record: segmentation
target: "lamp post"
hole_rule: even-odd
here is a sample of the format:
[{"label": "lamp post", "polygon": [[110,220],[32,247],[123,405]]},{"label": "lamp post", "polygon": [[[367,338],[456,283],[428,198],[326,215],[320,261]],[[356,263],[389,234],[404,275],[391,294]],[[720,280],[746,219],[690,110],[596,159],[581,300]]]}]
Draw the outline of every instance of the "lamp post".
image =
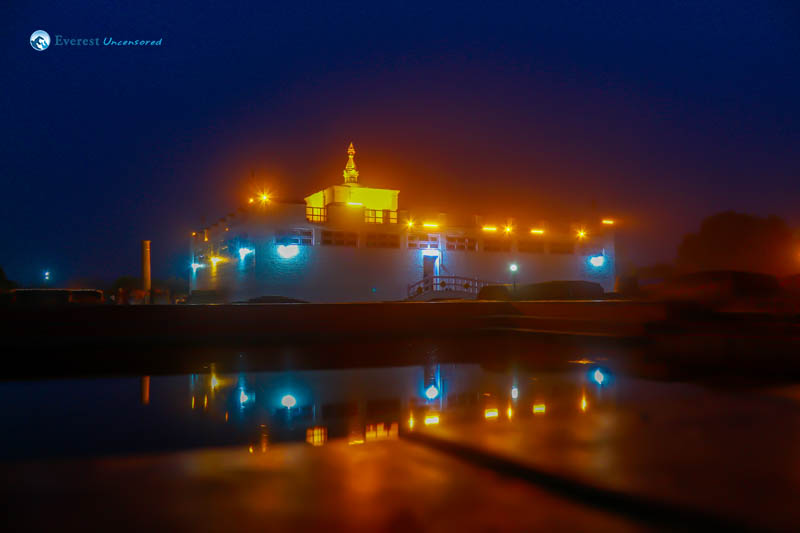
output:
[{"label": "lamp post", "polygon": [[509,269],[511,273],[513,291],[516,291],[516,275],[518,268],[517,263],[514,263],[510,264]]}]

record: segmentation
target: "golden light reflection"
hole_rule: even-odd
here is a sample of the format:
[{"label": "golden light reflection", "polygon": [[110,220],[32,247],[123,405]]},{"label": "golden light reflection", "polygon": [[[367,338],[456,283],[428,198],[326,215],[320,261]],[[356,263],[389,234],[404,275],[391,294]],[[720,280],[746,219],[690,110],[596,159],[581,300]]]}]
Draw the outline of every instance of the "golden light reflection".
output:
[{"label": "golden light reflection", "polygon": [[316,447],[324,445],[327,440],[327,428],[322,426],[315,426],[307,429],[306,436],[306,442]]},{"label": "golden light reflection", "polygon": [[483,226],[481,231],[492,232],[498,231],[496,226]]},{"label": "golden light reflection", "polygon": [[191,408],[194,409],[195,407],[195,398],[196,397],[192,396],[191,404]]},{"label": "golden light reflection", "polygon": [[208,397],[206,394],[204,397],[204,403],[203,407],[205,410],[208,406]]},{"label": "golden light reflection", "polygon": [[532,410],[534,414],[544,414],[546,411],[546,404],[542,403],[538,404],[534,404]]},{"label": "golden light reflection", "polygon": [[440,418],[438,414],[428,414],[424,419],[424,423],[426,426],[429,425],[438,425],[440,421]]},{"label": "golden light reflection", "polygon": [[226,410],[225,414],[225,418],[224,416],[226,423],[229,419],[229,414]]},{"label": "golden light reflection", "polygon": [[568,363],[577,364],[590,364],[594,363],[594,361],[583,358],[583,359],[576,360],[572,360],[568,361]]},{"label": "golden light reflection", "polygon": [[498,409],[496,408],[488,408],[490,409],[485,409],[484,414],[485,419],[491,419],[493,420],[498,418]]},{"label": "golden light reflection", "polygon": [[255,446],[251,445],[249,447],[249,453],[252,454],[254,453],[254,447]]},{"label": "golden light reflection", "polygon": [[348,445],[360,445],[365,443],[364,439],[358,438],[356,439],[352,439],[348,441]]},{"label": "golden light reflection", "polygon": [[387,426],[385,423],[369,424],[366,426],[365,435],[366,442],[370,442],[386,440],[393,440],[398,438],[398,423],[394,422]]},{"label": "golden light reflection", "polygon": [[413,429],[414,428],[415,420],[413,416],[414,415],[411,415],[408,420],[408,425],[409,429]]},{"label": "golden light reflection", "polygon": [[213,256],[210,258],[210,262],[211,262],[213,267],[216,267],[218,263],[223,262],[224,262],[224,258],[217,256]]},{"label": "golden light reflection", "polygon": [[534,228],[535,229],[531,229],[530,232],[532,234],[536,234],[540,235],[545,233],[544,229]]},{"label": "golden light reflection", "polygon": [[513,414],[513,410],[510,404],[507,408],[507,418],[510,420],[512,418]]},{"label": "golden light reflection", "polygon": [[605,225],[614,225],[615,223],[615,221],[611,219],[604,219],[600,222]]},{"label": "golden light reflection", "polygon": [[582,412],[586,412],[588,405],[588,404],[585,393],[582,395],[580,407]]},{"label": "golden light reflection", "polygon": [[422,226],[426,228],[438,228],[439,226],[439,224],[435,223],[423,223]]}]

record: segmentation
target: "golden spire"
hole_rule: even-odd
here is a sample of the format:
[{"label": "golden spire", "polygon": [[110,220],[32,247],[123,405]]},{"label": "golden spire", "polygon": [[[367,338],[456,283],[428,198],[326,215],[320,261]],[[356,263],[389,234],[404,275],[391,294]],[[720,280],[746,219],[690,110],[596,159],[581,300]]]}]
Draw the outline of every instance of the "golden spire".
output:
[{"label": "golden spire", "polygon": [[354,161],[354,156],[356,152],[352,142],[351,142],[347,151],[348,155],[348,161],[345,168],[343,175],[345,184],[358,184],[358,177],[359,173],[356,169]]}]

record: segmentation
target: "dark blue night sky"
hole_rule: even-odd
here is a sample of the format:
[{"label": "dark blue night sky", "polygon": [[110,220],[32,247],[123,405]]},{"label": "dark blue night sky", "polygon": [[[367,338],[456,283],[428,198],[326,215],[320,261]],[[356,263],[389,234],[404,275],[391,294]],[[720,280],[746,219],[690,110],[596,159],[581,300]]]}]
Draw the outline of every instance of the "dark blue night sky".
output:
[{"label": "dark blue night sky", "polygon": [[[0,264],[12,280],[36,284],[44,267],[52,270],[57,283],[80,277],[114,278],[139,272],[139,239],[152,238],[155,276],[188,275],[188,233],[230,212],[244,201],[253,186],[250,175],[283,198],[295,199],[340,180],[347,143],[355,141],[362,183],[401,189],[401,207],[441,206],[450,211],[574,216],[592,205],[622,220],[621,239],[631,260],[641,265],[672,258],[681,236],[708,214],[727,209],[782,216],[800,226],[800,17],[790,2],[539,2],[503,4],[373,2],[368,4],[285,2],[235,6],[228,2],[203,3],[13,2],[0,8],[3,45],[0,50],[3,205],[0,220]],[[38,28],[68,38],[163,39],[163,46],[146,48],[99,47],[32,49],[27,39]]]}]

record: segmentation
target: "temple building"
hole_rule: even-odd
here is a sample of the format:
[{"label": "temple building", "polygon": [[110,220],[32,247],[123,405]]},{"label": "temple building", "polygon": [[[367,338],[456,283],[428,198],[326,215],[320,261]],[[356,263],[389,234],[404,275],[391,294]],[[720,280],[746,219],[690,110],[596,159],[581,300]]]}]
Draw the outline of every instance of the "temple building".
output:
[{"label": "temple building", "polygon": [[516,218],[494,220],[475,215],[468,220],[452,220],[446,213],[424,214],[398,208],[399,190],[371,188],[361,184],[355,162],[356,149],[350,144],[342,183],[308,195],[303,203],[281,201],[265,194],[249,199],[249,203],[212,225],[192,233],[191,291],[210,291],[221,301],[241,302],[287,298],[313,302],[338,302],[475,298],[480,288],[488,284],[524,284],[556,280],[583,280],[599,283],[608,292],[614,285],[614,240],[612,219],[559,225]]}]

